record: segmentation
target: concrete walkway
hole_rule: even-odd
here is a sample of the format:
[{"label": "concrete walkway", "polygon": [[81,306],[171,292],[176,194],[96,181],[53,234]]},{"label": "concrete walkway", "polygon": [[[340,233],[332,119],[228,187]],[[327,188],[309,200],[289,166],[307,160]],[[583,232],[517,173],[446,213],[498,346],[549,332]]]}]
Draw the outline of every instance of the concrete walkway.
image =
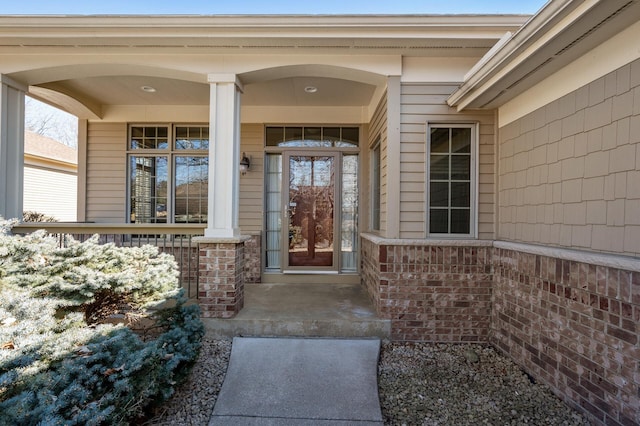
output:
[{"label": "concrete walkway", "polygon": [[229,367],[209,424],[210,425],[383,425],[377,387],[377,364],[380,347],[379,339],[363,340],[274,338],[234,338]]},{"label": "concrete walkway", "polygon": [[378,318],[366,292],[360,284],[351,284],[329,283],[318,284],[306,283],[268,284],[245,284],[245,306],[234,318],[226,319],[203,318],[208,335],[215,338],[227,338],[236,336],[251,337],[312,337],[357,338],[367,337],[384,339],[390,337],[390,320]]}]

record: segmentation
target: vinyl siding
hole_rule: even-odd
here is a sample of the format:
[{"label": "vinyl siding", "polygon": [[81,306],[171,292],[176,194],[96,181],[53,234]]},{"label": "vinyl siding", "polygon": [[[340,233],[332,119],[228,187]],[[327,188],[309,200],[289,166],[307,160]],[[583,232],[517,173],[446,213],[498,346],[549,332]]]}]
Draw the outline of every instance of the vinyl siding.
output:
[{"label": "vinyl siding", "polygon": [[[127,125],[123,123],[89,123],[88,133],[87,166],[87,221],[109,223],[126,223],[126,155]],[[244,232],[261,231],[263,218],[263,125],[242,125],[241,133],[242,143],[241,150],[251,157],[251,170],[240,179],[240,206],[239,225]]]},{"label": "vinyl siding", "polygon": [[479,146],[477,151],[479,167],[479,189],[477,210],[478,220],[478,235],[480,239],[494,239],[495,197],[495,113],[483,111],[460,113],[446,104],[446,99],[458,86],[451,84],[403,84],[401,88],[401,144],[400,171],[401,175],[400,212],[400,238],[425,238],[427,213],[426,204],[426,127],[429,122],[456,123],[479,123]]},{"label": "vinyl siding", "polygon": [[86,221],[101,223],[126,223],[126,155],[127,127],[126,123],[88,123],[87,152],[87,168]]},{"label": "vinyl siding", "polygon": [[33,211],[52,216],[61,221],[68,221],[72,222],[76,220],[77,178],[76,174],[68,172],[50,170],[25,164],[24,173],[24,188],[23,211]]},{"label": "vinyl siding", "polygon": [[239,224],[242,232],[258,232],[263,229],[264,221],[264,128],[262,124],[243,124],[241,127],[241,153],[244,152],[250,159],[250,170],[244,175],[240,175]]},{"label": "vinyl siding", "polygon": [[[380,144],[380,193],[380,198],[381,202],[380,211],[380,234],[385,236],[387,228],[387,177],[388,173],[387,150],[387,95],[385,93],[378,105],[368,127],[369,138],[368,138],[367,161],[367,165],[366,169],[368,173],[364,178],[366,185],[366,206],[360,206],[361,210],[360,215],[366,215],[369,219],[371,218],[372,208],[370,203],[372,190],[371,185],[370,164],[371,160],[370,151],[379,140]],[[367,211],[362,211],[362,207],[366,207]]]}]

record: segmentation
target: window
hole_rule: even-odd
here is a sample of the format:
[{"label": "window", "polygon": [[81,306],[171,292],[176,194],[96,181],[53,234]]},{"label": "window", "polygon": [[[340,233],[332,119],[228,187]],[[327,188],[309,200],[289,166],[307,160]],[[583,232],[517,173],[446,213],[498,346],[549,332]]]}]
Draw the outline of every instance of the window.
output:
[{"label": "window", "polygon": [[475,236],[475,199],[476,189],[475,144],[476,132],[475,125],[437,125],[433,124],[429,126],[428,155],[428,224],[428,235],[439,234],[466,236]]},{"label": "window", "polygon": [[207,223],[208,167],[209,129],[205,126],[136,125],[130,127],[128,146],[129,181],[128,185],[129,197],[129,222],[134,223]]},{"label": "window", "polygon": [[378,140],[371,151],[371,230],[380,230],[381,196],[381,152],[380,141]]},{"label": "window", "polygon": [[266,146],[281,147],[304,147],[327,148],[335,147],[338,148],[346,148],[357,147],[359,143],[359,127],[318,127],[320,126],[296,127],[270,126],[266,128]]}]

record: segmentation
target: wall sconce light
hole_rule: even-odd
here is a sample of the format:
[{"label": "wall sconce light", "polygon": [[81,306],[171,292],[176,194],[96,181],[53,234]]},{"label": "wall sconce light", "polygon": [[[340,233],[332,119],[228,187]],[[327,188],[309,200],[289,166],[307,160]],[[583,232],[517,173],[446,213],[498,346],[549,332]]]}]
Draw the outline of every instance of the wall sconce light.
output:
[{"label": "wall sconce light", "polygon": [[246,156],[247,155],[243,152],[241,160],[239,165],[240,171],[242,175],[245,175],[246,173],[250,168],[250,158]]}]

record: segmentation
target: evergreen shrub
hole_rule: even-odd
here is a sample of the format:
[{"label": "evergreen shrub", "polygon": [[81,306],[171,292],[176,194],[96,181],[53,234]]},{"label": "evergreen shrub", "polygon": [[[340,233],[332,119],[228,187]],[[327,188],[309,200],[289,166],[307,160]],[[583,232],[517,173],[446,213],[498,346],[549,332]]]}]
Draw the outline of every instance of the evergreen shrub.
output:
[{"label": "evergreen shrub", "polygon": [[[197,306],[187,304],[178,286],[176,263],[172,256],[160,253],[152,246],[120,248],[111,244],[99,245],[96,237],[82,243],[69,239],[65,248],[58,247],[57,240],[40,231],[26,236],[12,236],[9,232],[12,223],[0,219],[0,425],[84,425],[125,424],[142,417],[147,410],[170,397],[176,384],[185,378],[197,356],[204,331]],[[110,323],[114,317],[143,317],[160,331],[153,340],[145,341],[127,325]]]}]

